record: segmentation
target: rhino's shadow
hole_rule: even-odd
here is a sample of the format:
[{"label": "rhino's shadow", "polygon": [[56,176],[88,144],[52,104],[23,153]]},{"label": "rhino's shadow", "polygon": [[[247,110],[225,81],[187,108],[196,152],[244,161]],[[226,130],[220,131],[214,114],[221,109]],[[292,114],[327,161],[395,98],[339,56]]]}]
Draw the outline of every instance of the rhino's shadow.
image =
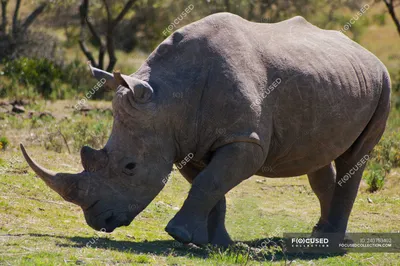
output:
[{"label": "rhino's shadow", "polygon": [[[212,247],[198,247],[191,245],[184,245],[172,240],[167,240],[143,241],[139,242],[120,240],[114,240],[102,237],[98,238],[88,237],[71,237],[43,234],[29,234],[29,236],[36,237],[49,237],[73,241],[71,244],[61,243],[57,244],[58,246],[78,249],[86,247],[92,248],[114,250],[122,252],[141,253],[150,253],[154,255],[165,256],[173,255],[174,256],[194,256],[206,259],[212,253],[216,253],[222,255],[235,256],[239,253],[249,258],[249,260],[262,261],[291,261],[297,259],[308,259],[306,260],[326,258],[337,256],[341,256],[344,254],[288,254],[279,249],[274,249],[283,243],[283,238],[277,237],[265,239],[259,239],[235,243],[242,243],[228,249],[223,249]],[[263,247],[263,252],[256,249]]]}]

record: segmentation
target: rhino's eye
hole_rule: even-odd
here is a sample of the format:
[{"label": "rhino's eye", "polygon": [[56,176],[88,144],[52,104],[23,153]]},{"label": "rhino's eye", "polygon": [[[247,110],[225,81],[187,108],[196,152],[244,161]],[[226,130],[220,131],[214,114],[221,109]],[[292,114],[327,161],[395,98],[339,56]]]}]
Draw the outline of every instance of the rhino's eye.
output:
[{"label": "rhino's eye", "polygon": [[122,172],[125,174],[129,176],[133,176],[135,171],[134,170],[134,169],[136,165],[135,163],[131,162],[127,164],[126,163],[124,170]]},{"label": "rhino's eye", "polygon": [[135,168],[136,164],[134,163],[129,163],[124,167],[129,170],[133,170]]},{"label": "rhino's eye", "polygon": [[134,175],[136,171],[135,169],[136,165],[130,158],[126,158],[124,163],[122,164],[124,165],[122,169],[122,173],[123,173],[129,176],[133,176]]}]

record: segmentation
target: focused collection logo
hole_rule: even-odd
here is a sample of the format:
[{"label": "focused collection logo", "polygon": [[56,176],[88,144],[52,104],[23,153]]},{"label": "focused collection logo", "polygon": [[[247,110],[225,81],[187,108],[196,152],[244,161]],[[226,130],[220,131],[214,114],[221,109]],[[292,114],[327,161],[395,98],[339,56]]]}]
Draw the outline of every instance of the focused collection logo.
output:
[{"label": "focused collection logo", "polygon": [[296,237],[291,238],[291,247],[295,248],[316,247],[320,248],[320,247],[324,248],[328,248],[329,246],[329,239],[327,238],[323,238],[305,237]]}]

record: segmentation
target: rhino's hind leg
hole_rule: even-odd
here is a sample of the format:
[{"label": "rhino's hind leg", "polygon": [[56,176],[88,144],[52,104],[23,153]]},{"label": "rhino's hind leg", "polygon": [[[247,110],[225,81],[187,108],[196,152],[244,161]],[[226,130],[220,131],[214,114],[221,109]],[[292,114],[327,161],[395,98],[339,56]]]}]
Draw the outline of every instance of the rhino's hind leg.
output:
[{"label": "rhino's hind leg", "polygon": [[357,194],[362,175],[366,165],[366,154],[361,154],[354,157],[348,157],[346,153],[335,160],[336,170],[337,168],[336,182],[328,217],[328,222],[324,224],[319,233],[337,233],[338,240],[343,239],[346,231],[349,217]]},{"label": "rhino's hind leg", "polygon": [[346,231],[349,217],[357,194],[359,185],[370,153],[374,147],[379,141],[385,129],[387,119],[389,114],[390,106],[390,91],[389,78],[386,78],[378,105],[371,119],[361,134],[349,149],[335,160],[336,172],[336,183],[328,217],[328,224],[323,228],[323,232],[331,232],[338,233],[338,238],[343,238]]},{"label": "rhino's hind leg", "polygon": [[181,209],[168,224],[165,230],[173,237],[179,241],[184,243],[205,244],[209,242],[207,223],[209,214],[217,203],[222,199],[227,192],[244,180],[248,178],[255,173],[261,166],[265,160],[265,156],[261,147],[253,143],[238,142],[223,146],[216,151],[207,167],[197,176],[192,185],[190,192]]},{"label": "rhino's hind leg", "polygon": [[[214,207],[211,211],[208,217],[207,227],[208,229],[208,235],[209,243],[222,246],[227,246],[233,242],[230,237],[227,231],[225,226],[226,206],[225,195]],[[193,183],[196,176],[200,173],[202,169],[197,168],[189,162],[189,163],[182,167],[179,171],[185,178],[189,183]]]},{"label": "rhino's hind leg", "polygon": [[316,195],[320,202],[321,214],[320,218],[313,230],[313,234],[318,234],[318,232],[327,222],[332,198],[335,186],[335,171],[331,162],[330,164],[314,172],[308,174],[308,178],[312,189]]}]

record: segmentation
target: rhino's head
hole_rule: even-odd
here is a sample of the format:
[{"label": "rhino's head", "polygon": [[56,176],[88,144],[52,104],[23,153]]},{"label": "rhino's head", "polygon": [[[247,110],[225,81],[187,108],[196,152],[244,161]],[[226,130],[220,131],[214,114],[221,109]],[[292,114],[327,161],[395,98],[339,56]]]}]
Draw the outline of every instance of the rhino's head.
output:
[{"label": "rhino's head", "polygon": [[93,75],[99,80],[105,78],[107,85],[114,88],[116,92],[113,102],[114,121],[111,136],[103,149],[95,150],[86,146],[81,149],[81,158],[84,171],[78,174],[54,173],[36,164],[27,154],[23,146],[21,148],[25,159],[38,176],[45,181],[47,185],[58,193],[66,200],[76,204],[82,208],[88,225],[97,230],[113,231],[117,227],[130,224],[134,217],[142,211],[156,196],[164,186],[166,176],[170,173],[175,155],[175,146],[173,138],[164,115],[158,115],[165,110],[158,106],[156,97],[152,87],[148,82],[129,76],[122,75],[118,73],[111,74],[91,67]]}]

